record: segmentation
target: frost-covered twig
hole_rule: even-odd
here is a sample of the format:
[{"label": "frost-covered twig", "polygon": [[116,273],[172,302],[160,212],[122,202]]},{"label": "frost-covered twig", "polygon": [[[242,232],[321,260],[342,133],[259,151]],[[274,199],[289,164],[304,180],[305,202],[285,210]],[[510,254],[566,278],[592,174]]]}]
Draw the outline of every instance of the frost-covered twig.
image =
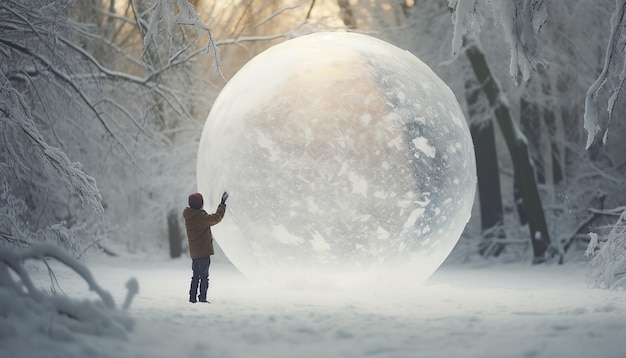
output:
[{"label": "frost-covered twig", "polygon": [[283,38],[287,38],[287,39],[291,38],[295,36],[292,32],[287,32],[285,33],[262,36],[261,35],[255,36],[241,36],[234,38],[230,38],[216,41],[216,45],[221,46],[225,45],[240,44],[245,42],[264,41],[273,40]]},{"label": "frost-covered twig", "polygon": [[[298,8],[305,4],[306,4],[311,2],[311,0],[301,0],[299,2],[289,6],[282,7],[271,14],[254,25],[252,28],[257,28],[267,23],[281,14],[287,11],[293,10]],[[315,0],[313,0],[313,3],[311,4],[311,8],[312,8],[315,2]],[[306,18],[308,19],[308,14]],[[310,9],[309,12],[310,14]]]}]

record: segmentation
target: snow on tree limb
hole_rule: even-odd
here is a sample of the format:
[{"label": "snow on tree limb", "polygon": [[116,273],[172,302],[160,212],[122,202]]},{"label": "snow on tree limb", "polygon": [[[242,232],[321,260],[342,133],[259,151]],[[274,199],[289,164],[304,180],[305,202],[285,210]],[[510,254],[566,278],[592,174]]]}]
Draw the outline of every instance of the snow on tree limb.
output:
[{"label": "snow on tree limb", "polygon": [[147,15],[150,16],[143,42],[144,52],[142,56],[145,55],[149,47],[155,43],[154,39],[158,32],[159,24],[163,19],[166,23],[166,32],[170,53],[169,59],[173,58],[171,51],[174,48],[173,43],[173,34],[175,25],[184,25],[191,26],[197,30],[206,31],[209,36],[209,41],[205,49],[207,53],[211,48],[215,49],[210,29],[207,25],[203,23],[192,5],[186,0],[156,0],[153,5],[144,12],[140,14],[142,18]]},{"label": "snow on tree limb", "polygon": [[547,18],[547,9],[543,0],[490,0],[486,2],[475,0],[448,0],[448,4],[454,11],[453,17],[454,25],[454,34],[452,42],[452,54],[458,54],[462,50],[464,37],[471,33],[478,33],[484,21],[484,16],[488,8],[492,9],[493,14],[502,27],[505,40],[509,45],[511,58],[509,73],[517,83],[520,74],[524,81],[528,80],[533,72],[542,61],[538,49],[536,37]]},{"label": "snow on tree limb", "polygon": [[[73,89],[83,103],[89,108],[105,129],[118,143],[119,146],[132,158],[130,152],[126,147],[123,141],[121,141],[115,136],[108,123],[103,117],[102,113],[98,110],[90,97],[82,89],[75,80],[73,75],[65,71],[64,66],[59,66],[55,65],[52,59],[35,51],[34,49],[6,38],[0,38],[0,45],[3,45],[10,49],[20,52],[28,57],[44,66],[48,70],[59,80],[66,83],[69,87]],[[57,37],[58,41],[62,42],[63,38]],[[119,77],[124,77],[121,73]]]},{"label": "snow on tree limb", "polygon": [[21,252],[17,253],[0,250],[0,259],[11,267],[19,276],[31,295],[41,298],[42,294],[34,286],[28,275],[21,265],[25,261],[29,259],[38,259],[53,258],[70,268],[85,280],[90,290],[95,292],[101,299],[108,308],[115,308],[115,303],[110,293],[99,286],[88,268],[70,255],[55,245],[43,243],[39,243]]},{"label": "snow on tree limb", "polygon": [[622,37],[623,32],[626,25],[626,0],[616,0],[616,7],[611,17],[610,25],[611,23],[610,35],[606,51],[603,69],[599,76],[589,89],[586,95],[584,119],[584,127],[588,133],[586,147],[588,149],[595,139],[596,135],[600,132],[598,104],[598,96],[600,91],[608,83],[612,84],[608,88],[610,92],[610,97],[607,104],[608,118],[608,122],[607,127],[603,136],[603,144],[605,144],[612,116],[612,111],[626,80],[626,69],[625,52]]},{"label": "snow on tree limb", "polygon": [[[140,31],[143,38],[143,50],[142,57],[145,58],[151,54],[159,55],[154,51],[159,41],[155,41],[159,31],[159,25],[163,20],[165,23],[165,35],[167,39],[168,65],[165,69],[171,64],[183,63],[187,61],[191,58],[201,53],[208,53],[212,50],[214,54],[214,59],[217,72],[224,81],[225,79],[221,71],[221,66],[219,56],[219,50],[210,28],[202,22],[199,15],[195,10],[193,5],[187,0],[155,0],[153,4],[146,9],[139,8],[144,3],[136,3],[136,0],[131,0],[130,2]],[[196,34],[199,32],[206,32],[208,39],[206,45],[202,47],[197,51],[187,56],[182,60],[179,59],[180,55],[190,49],[193,44],[198,43],[199,37],[188,43],[186,39],[182,50],[175,51],[174,34],[177,24],[181,27],[188,26],[196,30]]]},{"label": "snow on tree limb", "polygon": [[588,281],[595,287],[607,289],[622,289],[626,287],[626,207],[620,207],[607,212],[614,214],[618,214],[619,217],[615,224],[609,226],[609,232],[601,235],[595,232],[589,232],[590,240],[585,255],[592,257],[588,270],[587,277]]},{"label": "snow on tree limb", "polygon": [[499,0],[500,21],[505,31],[504,33],[506,40],[509,44],[511,53],[511,60],[509,72],[517,81],[518,75],[522,75],[524,81],[527,81],[532,73],[541,62],[537,47],[536,35],[538,34],[541,27],[547,19],[547,11],[543,0],[529,0],[517,1]]},{"label": "snow on tree limb", "polygon": [[[123,311],[116,308],[112,295],[99,286],[88,268],[59,247],[49,244],[38,244],[24,250],[14,251],[0,246],[0,316],[4,316],[3,324],[10,330],[16,327],[26,333],[29,342],[41,339],[40,336],[50,341],[58,341],[66,344],[77,339],[83,339],[86,335],[123,339],[127,338],[134,325],[134,321]],[[101,300],[85,300],[79,301],[65,295],[47,294],[36,286],[24,264],[28,260],[42,260],[49,270],[51,269],[45,259],[54,258],[84,279],[90,290],[95,292]],[[50,271],[51,277],[55,275]]]},{"label": "snow on tree limb", "polygon": [[453,15],[454,27],[452,45],[452,51],[455,56],[461,53],[464,43],[464,38],[471,33],[479,33],[484,20],[480,14],[476,10],[477,0],[449,0],[448,4],[454,11]]},{"label": "snow on tree limb", "polygon": [[[19,92],[14,89],[4,74],[0,73],[0,119],[0,127],[19,129],[30,139],[32,147],[37,151],[43,160],[49,163],[54,170],[58,172],[67,185],[69,189],[76,192],[86,205],[93,208],[96,213],[102,213],[101,196],[97,188],[94,178],[86,174],[82,169],[80,163],[72,163],[64,152],[49,145],[38,130],[28,107]],[[13,151],[13,157],[20,165],[29,166],[18,152]],[[7,148],[15,148],[19,146],[7,144]]]}]

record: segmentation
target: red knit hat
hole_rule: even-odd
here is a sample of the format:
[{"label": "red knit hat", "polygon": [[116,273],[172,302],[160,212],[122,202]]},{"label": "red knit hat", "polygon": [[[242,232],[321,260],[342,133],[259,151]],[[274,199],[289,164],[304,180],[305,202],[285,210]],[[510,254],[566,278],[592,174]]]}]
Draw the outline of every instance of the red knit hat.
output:
[{"label": "red knit hat", "polygon": [[196,192],[190,195],[189,194],[188,202],[190,207],[194,209],[201,209],[203,206],[203,198],[201,194]]}]

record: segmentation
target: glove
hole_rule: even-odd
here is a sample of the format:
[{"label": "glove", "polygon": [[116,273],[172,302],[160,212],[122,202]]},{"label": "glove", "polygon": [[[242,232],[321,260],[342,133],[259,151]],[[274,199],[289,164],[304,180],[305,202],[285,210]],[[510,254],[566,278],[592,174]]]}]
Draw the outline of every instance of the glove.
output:
[{"label": "glove", "polygon": [[227,192],[224,192],[221,199],[221,204],[225,204],[226,200],[228,199],[229,195]]}]

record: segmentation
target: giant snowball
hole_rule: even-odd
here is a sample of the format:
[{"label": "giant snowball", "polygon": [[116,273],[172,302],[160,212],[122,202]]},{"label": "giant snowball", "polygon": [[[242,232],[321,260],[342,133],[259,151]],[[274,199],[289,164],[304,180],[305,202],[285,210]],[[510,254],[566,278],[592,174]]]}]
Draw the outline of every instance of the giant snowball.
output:
[{"label": "giant snowball", "polygon": [[266,50],[246,64],[227,84],[214,103],[201,136],[197,167],[198,188],[205,196],[205,209],[214,210],[224,190],[230,193],[226,217],[214,230],[215,238],[233,264],[247,277],[274,280],[298,280],[350,278],[369,282],[400,277],[419,284],[430,276],[451,252],[469,219],[475,192],[475,161],[471,136],[458,103],[452,92],[432,70],[412,54],[373,37],[351,33],[317,33],[290,40]]}]

